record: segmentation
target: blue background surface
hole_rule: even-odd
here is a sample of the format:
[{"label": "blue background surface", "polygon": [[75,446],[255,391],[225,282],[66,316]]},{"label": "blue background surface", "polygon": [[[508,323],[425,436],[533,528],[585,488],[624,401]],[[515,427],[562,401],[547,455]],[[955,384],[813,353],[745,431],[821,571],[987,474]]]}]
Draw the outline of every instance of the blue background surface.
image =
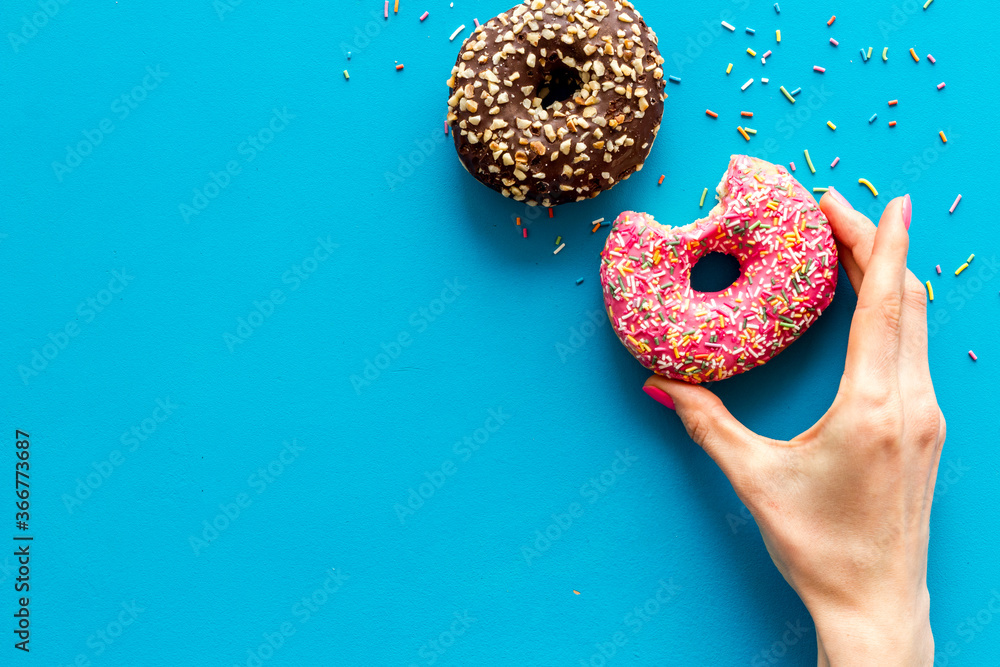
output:
[{"label": "blue background surface", "polygon": [[[639,391],[647,374],[616,340],[602,316],[597,257],[607,229],[592,235],[590,221],[636,208],[678,225],[696,218],[702,187],[715,188],[731,153],[745,152],[788,164],[807,187],[833,185],[875,216],[895,193],[913,195],[910,268],[936,287],[930,326],[932,371],[949,428],[932,522],[929,581],[940,665],[1000,664],[1000,619],[986,610],[1000,584],[997,429],[1000,308],[995,186],[997,84],[992,31],[979,3],[938,0],[924,12],[915,1],[783,2],[780,17],[766,1],[643,2],[639,7],[660,37],[670,83],[663,129],[643,172],[596,200],[559,208],[553,220],[484,189],[463,171],[442,132],[447,78],[460,45],[450,32],[507,9],[507,2],[402,1],[400,14],[382,19],[382,2],[197,3],[67,2],[37,30],[23,27],[44,3],[10,0],[0,6],[0,118],[4,132],[0,174],[0,246],[7,308],[0,327],[5,363],[0,402],[5,467],[12,466],[15,428],[32,435],[32,653],[12,649],[13,556],[0,557],[3,664],[222,665],[265,665],[808,665],[815,660],[815,635],[807,612],[771,564],[754,525],[716,466],[687,438],[678,419]],[[713,386],[738,418],[762,434],[790,438],[820,418],[838,388],[854,298],[844,277],[832,308],[802,340],[766,367]],[[740,110],[755,111],[749,145],[736,132]],[[79,163],[66,151],[111,127]],[[13,489],[4,487],[2,526],[13,526]],[[607,659],[599,652],[620,632],[628,642]],[[777,90],[804,88],[793,108]],[[978,257],[958,279],[952,272],[973,251]],[[744,51],[775,52],[764,67]],[[818,173],[806,172],[802,149],[810,149]],[[881,191],[875,200],[857,178],[868,177]],[[862,64],[857,49],[869,46],[876,57]],[[530,230],[525,240],[513,220],[520,215]],[[568,245],[553,257],[556,235]]]}]

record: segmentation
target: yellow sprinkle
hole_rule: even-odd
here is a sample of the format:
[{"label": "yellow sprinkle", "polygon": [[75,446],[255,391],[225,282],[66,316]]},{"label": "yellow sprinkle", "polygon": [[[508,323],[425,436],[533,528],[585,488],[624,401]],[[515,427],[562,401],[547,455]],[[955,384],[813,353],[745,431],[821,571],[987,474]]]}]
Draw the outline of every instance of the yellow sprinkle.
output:
[{"label": "yellow sprinkle", "polygon": [[925,11],[928,7],[933,1],[934,0],[926,0],[926,1],[923,6],[923,8]]},{"label": "yellow sprinkle", "polygon": [[947,143],[947,139],[943,131],[941,131],[940,130],[939,135],[943,143]]},{"label": "yellow sprinkle", "polygon": [[887,61],[887,55],[888,47],[885,47],[882,53],[882,57],[883,61]]},{"label": "yellow sprinkle", "polygon": [[343,73],[346,80],[350,80],[350,76],[348,70],[345,69]]},{"label": "yellow sprinkle", "polygon": [[833,121],[827,121],[827,125],[830,129],[835,131],[836,129],[836,125],[831,122]]},{"label": "yellow sprinkle", "polygon": [[858,180],[859,184],[865,185],[871,192],[873,196],[878,197],[878,193],[876,189],[871,182],[864,178],[861,178]]},{"label": "yellow sprinkle", "polygon": [[776,39],[777,43],[780,43],[781,41],[781,32],[780,30],[776,30]]},{"label": "yellow sprinkle", "polygon": [[756,52],[750,48],[747,48],[747,52],[750,56],[754,57],[756,56]]},{"label": "yellow sprinkle", "polygon": [[813,164],[808,150],[804,150],[804,155],[811,173],[815,174],[816,172],[815,168]]},{"label": "yellow sprinkle", "polygon": [[795,100],[785,88],[784,86],[780,86],[780,90],[789,101],[790,103],[794,104]]},{"label": "yellow sprinkle", "polygon": [[699,205],[699,207],[703,207],[705,200],[708,190],[707,186],[703,191]]},{"label": "yellow sprinkle", "polygon": [[743,126],[738,126],[737,128],[740,133],[745,139],[747,141],[751,140],[750,139],[749,135],[748,135],[742,127]]},{"label": "yellow sprinkle", "polygon": [[909,48],[909,52],[914,61],[919,63],[919,58],[915,52],[914,48]]},{"label": "yellow sprinkle", "polygon": [[932,286],[930,281],[927,281],[926,284],[927,292],[928,290],[929,301],[932,302],[934,301],[934,294]]},{"label": "yellow sprinkle", "polygon": [[871,58],[872,52],[873,51],[872,47],[869,47],[866,56],[866,58],[869,59]]},{"label": "yellow sprinkle", "polygon": [[394,13],[398,13],[399,7],[399,0],[395,0],[394,7]]},{"label": "yellow sprinkle", "polygon": [[727,69],[726,68],[726,73],[727,75],[731,73],[733,67],[733,63],[729,63]]},{"label": "yellow sprinkle", "polygon": [[955,276],[957,276],[961,273],[967,268],[968,268],[969,264],[970,263],[966,262],[958,268],[955,272]]}]

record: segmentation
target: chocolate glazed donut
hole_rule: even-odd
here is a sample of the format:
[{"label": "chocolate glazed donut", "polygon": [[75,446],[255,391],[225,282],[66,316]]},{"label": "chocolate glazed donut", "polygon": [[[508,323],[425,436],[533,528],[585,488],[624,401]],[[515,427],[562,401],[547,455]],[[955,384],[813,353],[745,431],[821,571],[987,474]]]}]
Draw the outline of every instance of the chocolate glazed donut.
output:
[{"label": "chocolate glazed donut", "polygon": [[663,113],[664,83],[656,36],[630,2],[609,0],[528,0],[484,23],[465,41],[448,83],[451,90],[448,119],[462,165],[482,183],[513,199],[547,207],[593,197],[641,169],[658,132]]}]

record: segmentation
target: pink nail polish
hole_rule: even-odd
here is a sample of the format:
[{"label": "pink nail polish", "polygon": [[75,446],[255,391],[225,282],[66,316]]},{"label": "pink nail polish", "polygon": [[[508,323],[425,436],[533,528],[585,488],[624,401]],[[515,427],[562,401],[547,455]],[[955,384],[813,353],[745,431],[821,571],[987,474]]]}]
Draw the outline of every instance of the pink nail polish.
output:
[{"label": "pink nail polish", "polygon": [[902,215],[904,226],[908,231],[910,226],[912,213],[912,205],[910,195],[907,193],[904,197],[902,205]]},{"label": "pink nail polish", "polygon": [[673,399],[665,392],[657,387],[648,385],[643,387],[643,391],[653,399],[672,410],[676,409]]},{"label": "pink nail polish", "polygon": [[843,195],[837,191],[831,186],[828,190],[829,194],[839,203],[849,209],[853,210],[853,208]]}]

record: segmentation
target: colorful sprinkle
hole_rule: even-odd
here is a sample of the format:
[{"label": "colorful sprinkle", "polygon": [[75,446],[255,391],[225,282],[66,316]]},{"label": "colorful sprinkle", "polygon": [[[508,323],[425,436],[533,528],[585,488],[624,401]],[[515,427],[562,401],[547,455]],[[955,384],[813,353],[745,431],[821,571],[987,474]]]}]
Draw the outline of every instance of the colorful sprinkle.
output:
[{"label": "colorful sprinkle", "polygon": [[756,56],[756,52],[752,49],[748,47],[746,51],[751,57],[755,57]]},{"label": "colorful sprinkle", "polygon": [[520,226],[521,224],[521,219],[522,218],[518,217],[516,219],[516,225]]},{"label": "colorful sprinkle", "polygon": [[858,180],[859,184],[866,186],[870,191],[874,197],[878,197],[878,192],[874,186],[871,182],[864,178],[861,178]]},{"label": "colorful sprinkle", "polygon": [[658,182],[658,185],[662,185],[663,182],[665,178],[665,175],[661,175],[661,176]]},{"label": "colorful sprinkle", "polygon": [[395,0],[394,7],[394,13],[398,13],[399,9],[399,0]]},{"label": "colorful sprinkle", "polygon": [[785,97],[787,98],[790,103],[794,104],[795,100],[791,95],[785,88],[786,87],[782,86],[781,85],[780,90]]},{"label": "colorful sprinkle", "polygon": [[404,69],[404,65],[400,63],[401,64],[397,64],[395,68],[398,71],[402,70]]},{"label": "colorful sprinkle", "polygon": [[833,38],[830,38],[830,44],[835,47],[839,46],[839,42]]},{"label": "colorful sprinkle", "polygon": [[527,238],[528,236],[528,231],[526,227],[524,227],[522,231],[523,231],[523,238]]},{"label": "colorful sprinkle", "polygon": [[444,132],[445,136],[449,136],[449,126],[447,121],[444,121]]},{"label": "colorful sprinkle", "polygon": [[751,140],[749,136],[742,126],[738,126],[737,129],[741,135],[745,138],[746,142],[747,141]]},{"label": "colorful sprinkle", "polygon": [[893,120],[895,121],[891,121],[888,123],[889,127],[895,127],[897,123],[897,121]]},{"label": "colorful sprinkle", "polygon": [[462,24],[452,33],[449,39],[449,41],[453,41],[461,32],[465,30],[466,27],[465,24]]},{"label": "colorful sprinkle", "polygon": [[421,15],[419,20],[422,22],[426,20],[428,17],[430,12],[426,11]]},{"label": "colorful sprinkle", "polygon": [[732,31],[730,32],[735,31],[735,27],[731,25],[727,22],[726,21],[722,21],[721,23],[722,27],[726,28],[726,29]]},{"label": "colorful sprinkle", "polygon": [[762,84],[767,84],[769,83],[769,79],[767,78],[762,78],[761,81]]},{"label": "colorful sprinkle", "polygon": [[384,7],[384,18],[388,20],[389,14],[389,0],[385,0]]},{"label": "colorful sprinkle", "polygon": [[827,187],[816,187],[814,188],[813,189],[813,193],[824,193],[828,192],[829,188]]},{"label": "colorful sprinkle", "polygon": [[836,18],[836,16],[834,15],[828,20],[827,25],[830,26],[833,24]]},{"label": "colorful sprinkle", "polygon": [[954,201],[949,210],[949,213],[952,214],[956,209],[962,198],[963,197],[960,193]]},{"label": "colorful sprinkle", "polygon": [[706,197],[708,191],[708,187],[704,188],[700,201],[699,206],[699,207],[703,207]]},{"label": "colorful sprinkle", "polygon": [[947,139],[943,131],[939,131],[939,136],[941,139],[943,143],[947,143]]},{"label": "colorful sprinkle", "polygon": [[554,245],[559,245],[562,239],[562,237],[561,236],[557,236],[556,240]]},{"label": "colorful sprinkle", "polygon": [[554,208],[550,207],[548,208],[549,218],[554,218]]},{"label": "colorful sprinkle", "polygon": [[956,270],[954,275],[957,276],[961,274],[967,267],[968,269],[969,263],[967,262],[965,263],[964,263]]},{"label": "colorful sprinkle", "polygon": [[776,30],[776,42],[779,43],[781,42],[781,32],[780,30]]},{"label": "colorful sprinkle", "polygon": [[873,49],[872,47],[868,47],[867,54],[867,58],[870,59],[872,54]]},{"label": "colorful sprinkle", "polygon": [[840,160],[839,156],[833,160],[833,161],[830,166],[831,170],[832,169],[836,167]]},{"label": "colorful sprinkle", "polygon": [[926,54],[928,55],[926,56],[928,60],[931,64],[935,64],[936,62],[935,58],[930,54]]},{"label": "colorful sprinkle", "polygon": [[897,99],[893,99],[888,102],[888,106],[895,106],[898,104],[898,100]]},{"label": "colorful sprinkle", "polygon": [[772,51],[770,50],[769,50],[763,54],[762,57],[762,61],[765,60],[772,55]]},{"label": "colorful sprinkle", "polygon": [[790,94],[794,97],[800,94],[801,92],[801,87],[797,87],[790,92]]},{"label": "colorful sprinkle", "polygon": [[926,281],[925,285],[926,285],[927,290],[930,303],[934,301],[934,294],[932,286],[930,281]]},{"label": "colorful sprinkle", "polygon": [[741,90],[745,91],[754,81],[754,80],[755,79],[751,78],[741,87]]},{"label": "colorful sprinkle", "polygon": [[758,131],[749,127],[746,127],[744,128],[746,132],[752,135],[755,135]]},{"label": "colorful sprinkle", "polygon": [[[978,358],[975,353],[971,350],[969,350],[968,354],[973,361],[977,361],[979,359]],[[932,0],[928,0],[928,5],[929,3]]]},{"label": "colorful sprinkle", "polygon": [[971,254],[967,260],[966,259],[967,263],[971,264],[975,256],[974,254]]},{"label": "colorful sprinkle", "polygon": [[606,218],[602,217],[590,223],[592,224],[600,226],[601,224],[605,222],[605,219]]},{"label": "colorful sprinkle", "polygon": [[870,124],[874,122],[877,118],[877,113],[873,113],[871,117],[868,119],[868,123]]},{"label": "colorful sprinkle", "polygon": [[755,35],[755,30],[749,27],[746,27],[745,30],[746,33],[751,35]]},{"label": "colorful sprinkle", "polygon": [[680,84],[682,80],[678,77],[674,75],[670,75],[669,77],[669,81],[676,84]]},{"label": "colorful sprinkle", "polygon": [[794,162],[790,162],[790,169],[793,173],[794,172],[796,171],[796,167]]},{"label": "colorful sprinkle", "polygon": [[740,111],[742,117],[753,117],[753,112],[744,111]]},{"label": "colorful sprinkle", "polygon": [[718,118],[718,114],[710,109],[706,109],[706,115],[707,115],[713,118]]},{"label": "colorful sprinkle", "polygon": [[825,73],[825,67],[815,66],[814,65],[813,70],[820,73]]},{"label": "colorful sprinkle", "polygon": [[554,255],[559,253],[560,252],[564,249],[566,244],[564,243],[563,243],[557,247],[554,251],[553,253]]},{"label": "colorful sprinkle", "polygon": [[863,61],[867,61],[868,57],[866,56],[865,49],[861,47],[860,52]]},{"label": "colorful sprinkle", "polygon": [[923,9],[926,10],[933,1],[934,0],[926,0],[926,1],[923,6]]},{"label": "colorful sprinkle", "polygon": [[887,57],[888,47],[884,47],[882,54],[882,57],[883,61],[887,61]]},{"label": "colorful sprinkle", "polygon": [[776,14],[780,14],[780,8],[778,3],[774,3],[773,7],[776,13]]},{"label": "colorful sprinkle", "polygon": [[835,131],[836,129],[836,125],[832,123],[833,122],[828,120],[826,124],[831,130]]},{"label": "colorful sprinkle", "polygon": [[733,66],[732,62],[731,64],[730,62],[727,67],[726,72],[727,75],[731,73]]},{"label": "colorful sprinkle", "polygon": [[937,89],[940,90],[944,88],[946,84],[944,83],[946,82],[942,82],[937,85]]},{"label": "colorful sprinkle", "polygon": [[936,271],[938,275],[940,275],[942,274],[942,270],[940,266],[941,265],[936,265]]},{"label": "colorful sprinkle", "polygon": [[344,69],[343,73],[345,80],[350,80],[350,76],[348,70]]},{"label": "colorful sprinkle", "polygon": [[[584,279],[585,278],[581,277],[576,280],[576,285],[581,285],[584,281]],[[579,596],[579,592],[574,590],[573,592]]]},{"label": "colorful sprinkle", "polygon": [[816,172],[814,167],[808,150],[804,150],[804,154],[806,161],[811,173],[815,174]]}]

